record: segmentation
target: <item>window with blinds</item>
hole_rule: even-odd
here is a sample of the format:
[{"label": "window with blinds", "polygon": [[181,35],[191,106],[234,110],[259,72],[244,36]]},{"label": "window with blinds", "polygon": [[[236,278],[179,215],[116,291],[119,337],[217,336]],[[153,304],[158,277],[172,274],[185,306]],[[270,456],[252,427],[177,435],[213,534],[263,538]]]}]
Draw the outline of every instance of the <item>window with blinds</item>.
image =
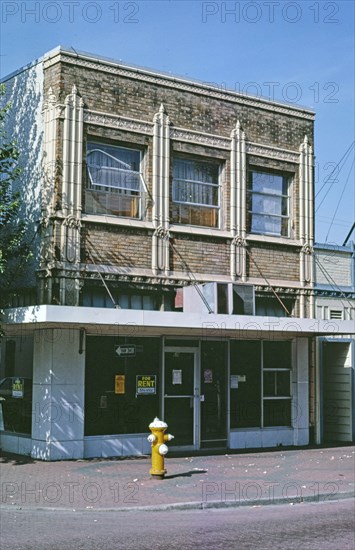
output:
[{"label": "window with blinds", "polygon": [[89,213],[138,218],[142,218],[142,200],[146,192],[146,187],[142,173],[142,151],[123,147],[90,142],[88,143],[86,160],[88,175],[88,185],[85,198],[85,211]]},{"label": "window with blinds", "polygon": [[291,178],[285,175],[268,172],[250,171],[249,176],[249,230],[251,233],[264,234],[290,237],[290,190]]},{"label": "window with blinds", "polygon": [[215,162],[202,161],[183,158],[175,158],[173,161],[173,172],[172,195],[173,206],[172,211],[172,221],[178,223],[199,226],[218,227],[220,222],[220,164]]}]

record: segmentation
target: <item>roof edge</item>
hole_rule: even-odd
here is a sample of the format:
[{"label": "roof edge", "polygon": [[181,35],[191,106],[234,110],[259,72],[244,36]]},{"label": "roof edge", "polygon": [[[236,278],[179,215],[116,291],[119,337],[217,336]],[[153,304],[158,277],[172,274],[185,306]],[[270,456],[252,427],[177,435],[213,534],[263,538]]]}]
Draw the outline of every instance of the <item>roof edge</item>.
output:
[{"label": "roof edge", "polygon": [[180,83],[196,87],[206,91],[217,92],[225,94],[226,98],[231,97],[246,101],[253,101],[259,103],[260,108],[267,107],[273,107],[288,109],[294,111],[294,116],[299,116],[306,115],[315,117],[315,111],[309,108],[302,106],[296,106],[292,103],[271,100],[263,97],[254,96],[250,94],[244,94],[228,89],[222,88],[205,83],[197,79],[191,79],[178,75],[171,74],[166,72],[125,62],[124,61],[76,50],[72,47],[68,48],[63,46],[59,46],[44,54],[43,59],[44,62],[53,58],[61,54],[64,54],[69,56],[98,62],[108,66],[115,66],[123,68],[127,70],[147,76],[158,76],[172,82]]}]

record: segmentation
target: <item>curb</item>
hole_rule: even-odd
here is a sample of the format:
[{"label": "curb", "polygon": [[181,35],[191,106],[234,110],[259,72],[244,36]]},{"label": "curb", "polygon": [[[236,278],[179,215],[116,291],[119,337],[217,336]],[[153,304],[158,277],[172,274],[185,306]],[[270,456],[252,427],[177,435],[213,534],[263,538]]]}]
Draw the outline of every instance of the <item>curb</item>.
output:
[{"label": "curb", "polygon": [[22,507],[18,505],[1,505],[0,510],[29,511],[33,512],[35,511],[42,512],[46,511],[51,512],[84,512],[88,513],[115,512],[156,512],[194,510],[223,509],[228,508],[251,507],[255,507],[271,505],[278,505],[287,504],[292,505],[306,503],[316,503],[343,500],[355,498],[355,491],[338,493],[337,495],[321,494],[316,497],[312,495],[303,497],[281,497],[270,499],[259,499],[252,501],[245,500],[243,501],[213,501],[207,502],[197,501],[156,505],[139,506],[135,507],[105,508],[88,509],[84,508],[67,508],[61,507],[57,508],[51,507]]}]

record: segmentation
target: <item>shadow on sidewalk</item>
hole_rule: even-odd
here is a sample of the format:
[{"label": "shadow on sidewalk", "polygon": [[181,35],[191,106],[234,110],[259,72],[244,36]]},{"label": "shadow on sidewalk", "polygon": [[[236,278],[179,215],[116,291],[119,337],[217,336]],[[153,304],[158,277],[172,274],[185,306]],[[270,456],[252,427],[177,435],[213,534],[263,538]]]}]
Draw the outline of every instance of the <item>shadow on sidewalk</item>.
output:
[{"label": "shadow on sidewalk", "polygon": [[196,470],[190,471],[183,473],[171,475],[167,475],[163,478],[166,479],[170,479],[182,477],[190,477],[195,474],[200,474],[198,475],[204,474],[208,472],[208,470],[204,470],[203,469],[199,470]]},{"label": "shadow on sidewalk", "polygon": [[29,464],[33,464],[37,462],[36,460],[30,457],[25,455],[20,455],[6,452],[1,452],[0,455],[0,465],[3,464],[11,464],[15,466],[25,465]]}]

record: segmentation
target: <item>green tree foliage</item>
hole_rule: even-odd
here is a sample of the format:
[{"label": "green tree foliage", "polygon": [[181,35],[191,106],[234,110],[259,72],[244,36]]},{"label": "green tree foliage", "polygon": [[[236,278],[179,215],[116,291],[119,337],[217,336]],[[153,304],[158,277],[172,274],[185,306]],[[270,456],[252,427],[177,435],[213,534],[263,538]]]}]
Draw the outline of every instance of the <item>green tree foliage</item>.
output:
[{"label": "green tree foliage", "polygon": [[[19,191],[13,192],[13,185],[21,173],[21,169],[18,164],[18,160],[20,155],[14,140],[9,140],[5,127],[5,120],[11,107],[9,103],[0,109],[0,308],[8,305],[9,295],[15,287],[17,278],[30,256],[29,247],[25,240],[26,226],[25,222],[20,217],[21,196]],[[0,84],[0,100],[3,100],[5,93],[5,86]]]}]

